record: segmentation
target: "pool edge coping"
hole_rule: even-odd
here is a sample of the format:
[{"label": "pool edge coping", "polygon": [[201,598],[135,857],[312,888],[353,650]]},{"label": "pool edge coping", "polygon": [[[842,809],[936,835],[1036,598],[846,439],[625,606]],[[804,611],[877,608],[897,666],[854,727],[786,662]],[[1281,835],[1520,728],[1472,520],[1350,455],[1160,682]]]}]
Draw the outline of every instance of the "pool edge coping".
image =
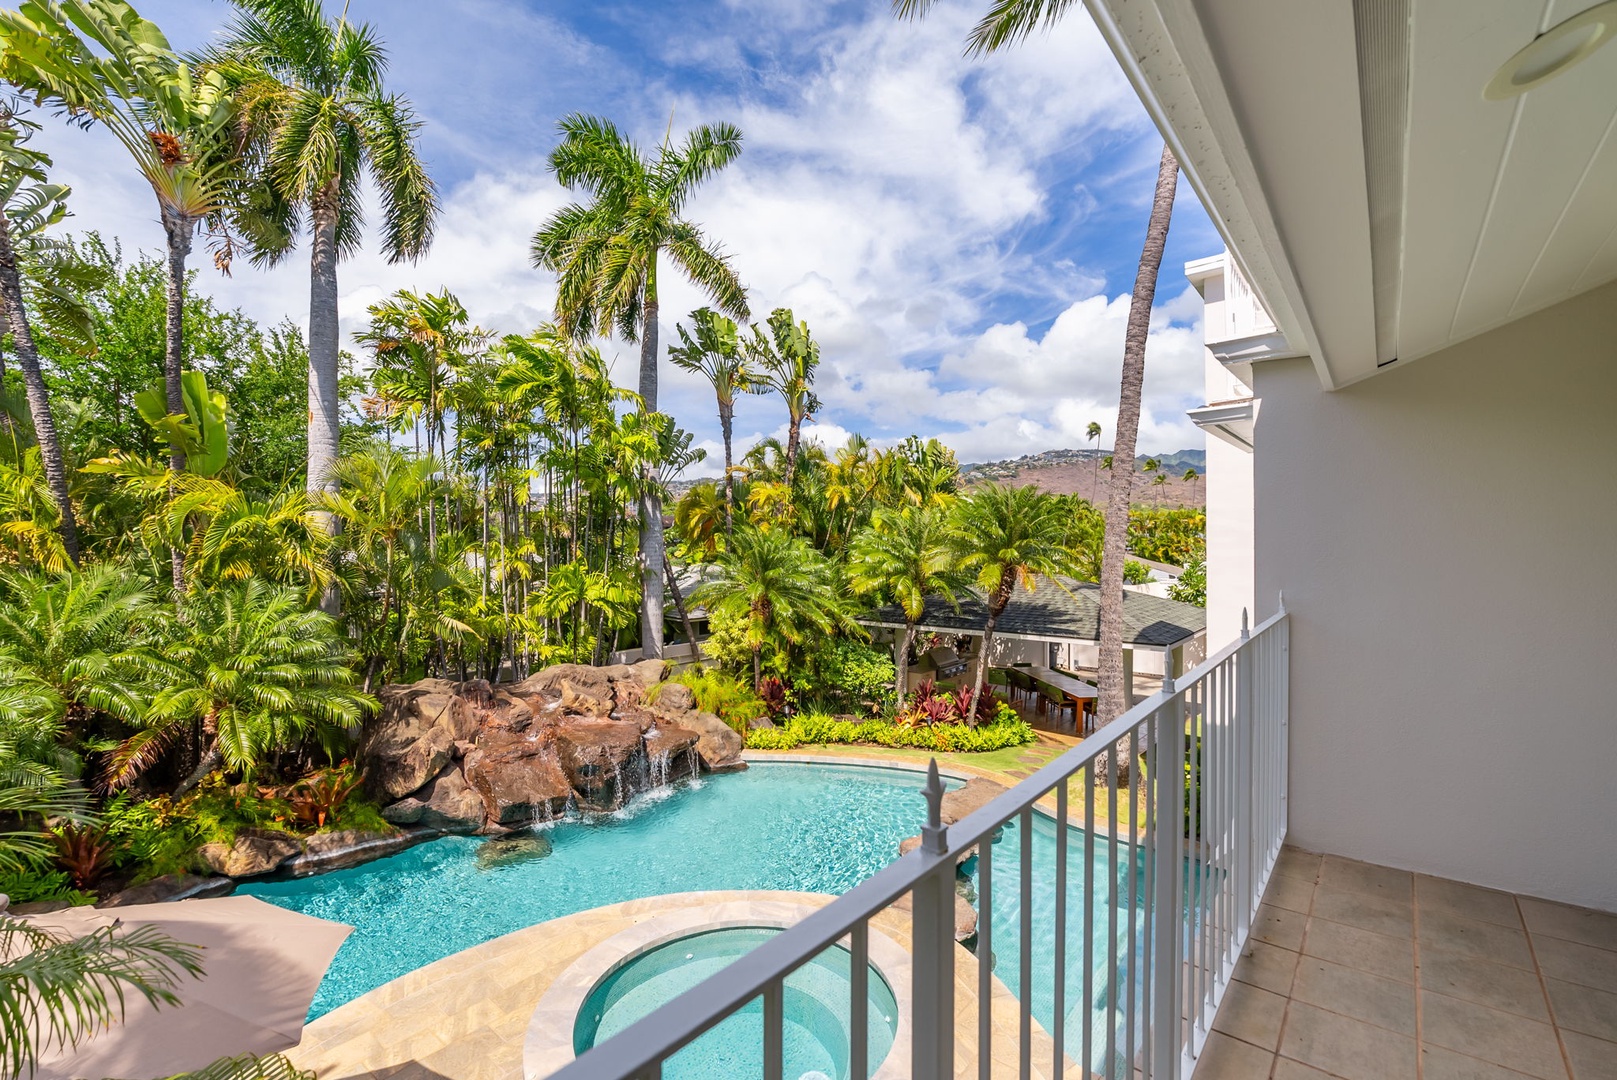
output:
[{"label": "pool edge coping", "polygon": [[[667,912],[624,929],[591,947],[558,975],[539,998],[525,1032],[521,1069],[525,1080],[541,1080],[576,1059],[573,1038],[578,1012],[599,981],[635,958],[667,943],[701,932],[759,926],[788,929],[818,907],[793,901],[736,899]],[[893,1043],[871,1080],[901,1080],[909,1075],[905,1064],[910,1056],[913,959],[907,951],[884,932],[872,927],[869,933],[869,959],[895,997],[897,1022]],[[836,898],[825,894],[826,904]]]}]

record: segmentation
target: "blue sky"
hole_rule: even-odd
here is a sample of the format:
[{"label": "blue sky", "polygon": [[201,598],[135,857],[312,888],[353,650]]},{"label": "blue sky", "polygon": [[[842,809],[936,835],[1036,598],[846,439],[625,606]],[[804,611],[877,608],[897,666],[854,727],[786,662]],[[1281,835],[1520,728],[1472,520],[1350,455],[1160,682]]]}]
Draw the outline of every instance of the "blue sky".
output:
[{"label": "blue sky", "polygon": [[[924,23],[897,22],[882,0],[666,0],[642,3],[546,0],[351,0],[350,18],[373,23],[390,47],[390,88],[412,99],[425,123],[421,144],[446,203],[437,243],[418,265],[392,266],[366,252],[340,270],[344,329],[360,327],[366,306],[399,287],[454,290],[486,329],[525,333],[549,314],[554,282],[526,262],[527,239],[567,197],[543,167],[559,117],[577,110],[607,115],[645,144],[709,119],[737,122],[746,137],[742,158],[700,192],[689,210],[735,257],[758,313],[790,305],[822,341],[820,439],[833,444],[855,429],[884,442],[915,432],[944,438],[968,461],[1081,444],[1090,419],[1112,428],[1126,310],[1161,142],[1081,7],[1052,32],[986,61],[962,57],[963,36],[986,0],[941,1]],[[1203,445],[1182,410],[1201,402],[1200,304],[1181,274],[1182,264],[1222,246],[1195,196],[1181,183],[1148,351],[1143,453]],[[57,155],[60,178],[75,185],[76,228],[98,228],[137,248],[162,242],[151,200],[106,136],[61,130],[41,141]],[[268,274],[241,265],[230,280],[204,269],[199,287],[263,320],[306,322],[307,264],[300,258]],[[148,0],[138,5],[182,49],[204,44],[230,17],[224,0]],[[713,447],[718,428],[705,384],[665,366],[661,406]],[[742,445],[783,428],[784,408],[770,398],[742,401],[735,430]],[[665,280],[663,334],[702,298]],[[606,343],[624,382],[633,382],[635,349]]]}]

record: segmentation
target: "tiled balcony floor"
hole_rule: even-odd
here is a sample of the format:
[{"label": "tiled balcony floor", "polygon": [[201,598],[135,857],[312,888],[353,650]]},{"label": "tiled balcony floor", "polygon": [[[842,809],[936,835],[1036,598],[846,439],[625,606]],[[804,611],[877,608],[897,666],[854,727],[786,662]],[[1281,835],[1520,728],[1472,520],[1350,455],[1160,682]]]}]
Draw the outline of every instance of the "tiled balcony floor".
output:
[{"label": "tiled balcony floor", "polygon": [[1308,1080],[1331,1076],[1351,1080],[1617,1080],[1617,917],[1290,848],[1283,852],[1246,954],[1238,966],[1194,1075],[1197,1080]]}]

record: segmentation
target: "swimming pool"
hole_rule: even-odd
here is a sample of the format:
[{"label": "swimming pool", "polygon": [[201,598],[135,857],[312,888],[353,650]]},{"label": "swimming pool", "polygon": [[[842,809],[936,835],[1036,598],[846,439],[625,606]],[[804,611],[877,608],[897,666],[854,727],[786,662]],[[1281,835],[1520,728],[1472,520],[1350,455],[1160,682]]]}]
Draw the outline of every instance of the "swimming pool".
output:
[{"label": "swimming pool", "polygon": [[[350,924],[356,929],[341,949],[312,1003],[311,1019],[411,970],[512,931],[603,905],[669,893],[709,890],[782,890],[841,894],[895,859],[900,841],[919,832],[924,813],[922,773],[890,768],[766,762],[740,773],[715,775],[657,790],[615,814],[548,825],[549,855],[491,857],[483,837],[446,837],[353,869],[298,880],[245,884],[239,891],[310,914]],[[1132,865],[1135,888],[1143,887],[1142,862],[1120,845],[1115,871],[1107,860],[1104,834],[1097,836],[1093,878],[1098,918],[1087,939],[1092,1002],[1084,992],[1083,830],[1069,826],[1065,1012],[1073,1058],[1085,1029],[1093,1035],[1091,1061],[1100,1064],[1106,1044],[1107,1002],[1123,996],[1128,955],[1139,955],[1143,929],[1123,918],[1114,928],[1105,920],[1106,894],[1125,885]],[[1037,812],[1032,819],[1033,868],[1032,1015],[1048,1031],[1053,1026],[1054,872],[1057,824]],[[1019,998],[1023,992],[1018,966],[1021,900],[1017,872],[1022,838],[1013,821],[996,841],[992,932],[996,975]]]},{"label": "swimming pool", "polygon": [[[573,1051],[581,1055],[779,933],[779,927],[732,927],[686,935],[637,955],[602,979],[587,996],[575,1023]],[[847,949],[834,945],[786,977],[782,996],[782,1052],[785,1077],[843,1080],[849,1073],[851,1029],[848,1004],[852,958]],[[663,1080],[700,1080],[762,1075],[763,1007],[756,999],[678,1052],[662,1065]],[[868,1060],[871,1071],[878,1069],[894,1043],[899,1021],[896,996],[873,964],[868,977]]]},{"label": "swimming pool", "polygon": [[486,841],[479,837],[445,837],[362,866],[304,879],[244,884],[239,891],[285,907],[355,926],[313,999],[311,1019],[409,971],[509,932],[603,905],[664,894],[705,890],[782,890],[840,894],[894,860],[902,839],[917,834],[924,817],[923,774],[900,769],[761,763],[743,772],[709,776],[644,795],[618,813],[547,826],[550,855],[543,857],[477,858]]}]

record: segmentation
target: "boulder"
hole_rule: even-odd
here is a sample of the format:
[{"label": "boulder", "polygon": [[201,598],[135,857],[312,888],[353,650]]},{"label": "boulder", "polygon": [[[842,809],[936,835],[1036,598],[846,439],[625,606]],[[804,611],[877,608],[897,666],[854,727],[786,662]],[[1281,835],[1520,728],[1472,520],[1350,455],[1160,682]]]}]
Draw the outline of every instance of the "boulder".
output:
[{"label": "boulder", "polygon": [[336,830],[313,835],[304,842],[303,852],[284,863],[281,870],[295,878],[356,866],[401,851],[419,841],[415,835],[401,831],[380,832],[361,830]]},{"label": "boulder", "polygon": [[636,678],[645,686],[649,687],[662,682],[666,675],[668,666],[664,660],[652,658],[643,660],[631,666]]},{"label": "boulder", "polygon": [[272,872],[289,859],[300,852],[302,845],[296,837],[269,830],[254,830],[244,829],[239,831],[233,844],[211,843],[203,845],[197,852],[201,861],[216,873],[233,878],[253,877]]},{"label": "boulder", "polygon": [[748,730],[774,729],[777,726],[771,718],[767,716],[760,716],[749,719],[747,723]]},{"label": "boulder", "polygon": [[476,731],[492,728],[521,732],[530,726],[534,718],[530,705],[502,688],[492,686],[485,680],[477,679],[461,684],[459,694],[466,704],[465,713],[473,719],[471,731],[464,734],[457,733],[457,738],[470,738]]},{"label": "boulder", "polygon": [[639,724],[629,721],[599,720],[578,720],[557,727],[555,735],[559,762],[582,807],[600,811],[611,811],[620,808],[633,793],[648,786],[648,760]]},{"label": "boulder", "polygon": [[515,836],[490,838],[480,845],[475,855],[476,864],[479,870],[491,870],[547,857],[553,852],[549,838],[542,835],[529,834]]},{"label": "boulder", "polygon": [[1005,786],[985,778],[975,777],[967,781],[962,787],[946,792],[941,800],[940,817],[943,824],[950,825],[960,821],[1008,790]]},{"label": "boulder", "polygon": [[222,896],[234,891],[237,883],[229,877],[186,874],[171,874],[154,878],[142,884],[122,890],[99,902],[96,907],[113,907]]},{"label": "boulder", "polygon": [[681,683],[669,683],[662,686],[657,697],[657,706],[672,713],[690,711],[695,705],[695,695],[691,688]]},{"label": "boulder", "polygon": [[481,795],[468,784],[460,768],[450,765],[417,793],[384,808],[381,816],[396,824],[419,824],[426,827],[451,832],[473,832],[483,825],[485,814],[485,803]]},{"label": "boulder", "polygon": [[730,771],[746,768],[740,757],[745,745],[742,737],[714,714],[700,711],[692,711],[681,714],[676,723],[699,733],[697,749],[706,768],[710,771]]},{"label": "boulder", "polygon": [[516,684],[511,691],[514,695],[525,699],[534,694],[551,690],[560,691],[561,706],[564,711],[585,715],[606,715],[611,709],[614,699],[609,672],[615,669],[576,664],[558,664],[545,669]]},{"label": "boulder", "polygon": [[505,826],[523,826],[561,816],[574,793],[550,743],[531,735],[488,731],[479,740],[477,747],[465,760],[465,780],[481,799],[487,823]]},{"label": "boulder", "polygon": [[420,788],[443,768],[453,756],[455,741],[473,738],[479,722],[456,691],[456,684],[434,678],[410,685],[386,685],[379,694],[383,710],[364,730],[358,750],[371,796],[386,800],[398,799]]}]

